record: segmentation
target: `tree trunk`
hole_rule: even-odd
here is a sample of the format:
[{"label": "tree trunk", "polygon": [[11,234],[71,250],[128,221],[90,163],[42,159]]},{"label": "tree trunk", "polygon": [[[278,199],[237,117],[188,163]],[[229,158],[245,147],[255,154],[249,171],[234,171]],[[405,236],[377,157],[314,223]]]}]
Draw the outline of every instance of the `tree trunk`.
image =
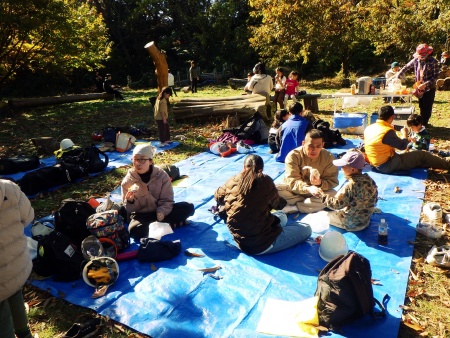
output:
[{"label": "tree trunk", "polygon": [[105,93],[95,93],[74,95],[47,97],[33,98],[13,99],[9,100],[8,104],[11,109],[26,108],[66,103],[86,101],[103,99],[106,100],[113,100],[115,95],[104,92]]},{"label": "tree trunk", "polygon": [[147,51],[151,57],[155,66],[155,73],[157,78],[158,88],[158,93],[160,93],[163,87],[168,86],[168,66],[165,53],[159,51],[153,41],[146,44],[144,47]]},{"label": "tree trunk", "polygon": [[266,97],[256,94],[252,95],[243,95],[231,97],[217,98],[194,98],[184,99],[176,103],[173,109],[173,113],[176,120],[194,119],[195,118],[204,119],[212,117],[217,117],[221,116],[225,118],[229,115],[236,116],[241,120],[244,120],[250,117],[258,110],[266,121],[267,119]]}]

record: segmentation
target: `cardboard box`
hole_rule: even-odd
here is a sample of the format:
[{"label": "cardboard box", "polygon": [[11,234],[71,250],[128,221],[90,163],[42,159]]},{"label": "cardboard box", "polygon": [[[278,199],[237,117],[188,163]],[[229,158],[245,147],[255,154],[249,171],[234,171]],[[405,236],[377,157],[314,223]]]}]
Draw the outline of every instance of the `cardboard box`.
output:
[{"label": "cardboard box", "polygon": [[405,126],[406,126],[406,121],[409,117],[410,115],[414,113],[414,107],[412,106],[408,107],[404,107],[398,106],[399,107],[394,107],[394,111],[396,116],[392,123],[394,127],[394,129],[398,131],[399,130]]},{"label": "cardboard box", "polygon": [[362,135],[367,124],[367,113],[348,113],[343,112],[343,113],[334,113],[333,124],[334,128],[336,128],[342,133],[347,134],[351,134]]}]

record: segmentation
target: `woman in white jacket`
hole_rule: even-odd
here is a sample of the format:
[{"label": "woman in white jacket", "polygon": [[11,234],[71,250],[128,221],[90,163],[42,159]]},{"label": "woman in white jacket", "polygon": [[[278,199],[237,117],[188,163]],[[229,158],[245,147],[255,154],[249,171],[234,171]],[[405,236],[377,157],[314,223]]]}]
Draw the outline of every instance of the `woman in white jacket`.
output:
[{"label": "woman in white jacket", "polygon": [[32,336],[28,326],[28,321],[23,299],[22,288],[30,274],[32,269],[32,262],[28,252],[26,236],[24,234],[24,228],[31,223],[34,218],[34,211],[28,199],[16,184],[10,181],[0,179],[0,296],[0,337],[5,338],[31,338]]}]

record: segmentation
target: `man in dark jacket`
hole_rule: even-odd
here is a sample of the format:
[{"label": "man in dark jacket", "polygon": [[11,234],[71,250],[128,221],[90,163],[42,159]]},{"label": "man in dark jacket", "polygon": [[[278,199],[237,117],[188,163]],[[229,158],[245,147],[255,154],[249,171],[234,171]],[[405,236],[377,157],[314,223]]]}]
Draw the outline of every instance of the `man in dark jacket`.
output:
[{"label": "man in dark jacket", "polygon": [[112,84],[112,78],[111,74],[107,74],[105,78],[105,80],[103,84],[103,87],[106,93],[114,94],[115,98],[115,99],[124,100],[124,98],[120,92]]}]

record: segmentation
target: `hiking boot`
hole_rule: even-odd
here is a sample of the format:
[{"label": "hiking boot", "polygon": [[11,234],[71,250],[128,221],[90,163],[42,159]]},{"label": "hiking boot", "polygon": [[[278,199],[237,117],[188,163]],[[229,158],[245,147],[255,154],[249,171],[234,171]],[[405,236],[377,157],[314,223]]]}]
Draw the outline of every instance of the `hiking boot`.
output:
[{"label": "hiking boot", "polygon": [[450,247],[449,245],[445,245],[439,247],[433,246],[429,252],[426,258],[426,262],[429,264],[440,267],[446,268],[450,268]]},{"label": "hiking boot", "polygon": [[101,320],[98,318],[92,318],[87,320],[83,323],[77,323],[73,324],[71,328],[66,332],[62,338],[86,338],[94,336],[99,330],[101,326]]},{"label": "hiking boot", "polygon": [[443,231],[432,225],[433,224],[423,222],[419,222],[416,227],[416,231],[421,234],[429,238],[434,239],[438,239],[443,236]]}]

